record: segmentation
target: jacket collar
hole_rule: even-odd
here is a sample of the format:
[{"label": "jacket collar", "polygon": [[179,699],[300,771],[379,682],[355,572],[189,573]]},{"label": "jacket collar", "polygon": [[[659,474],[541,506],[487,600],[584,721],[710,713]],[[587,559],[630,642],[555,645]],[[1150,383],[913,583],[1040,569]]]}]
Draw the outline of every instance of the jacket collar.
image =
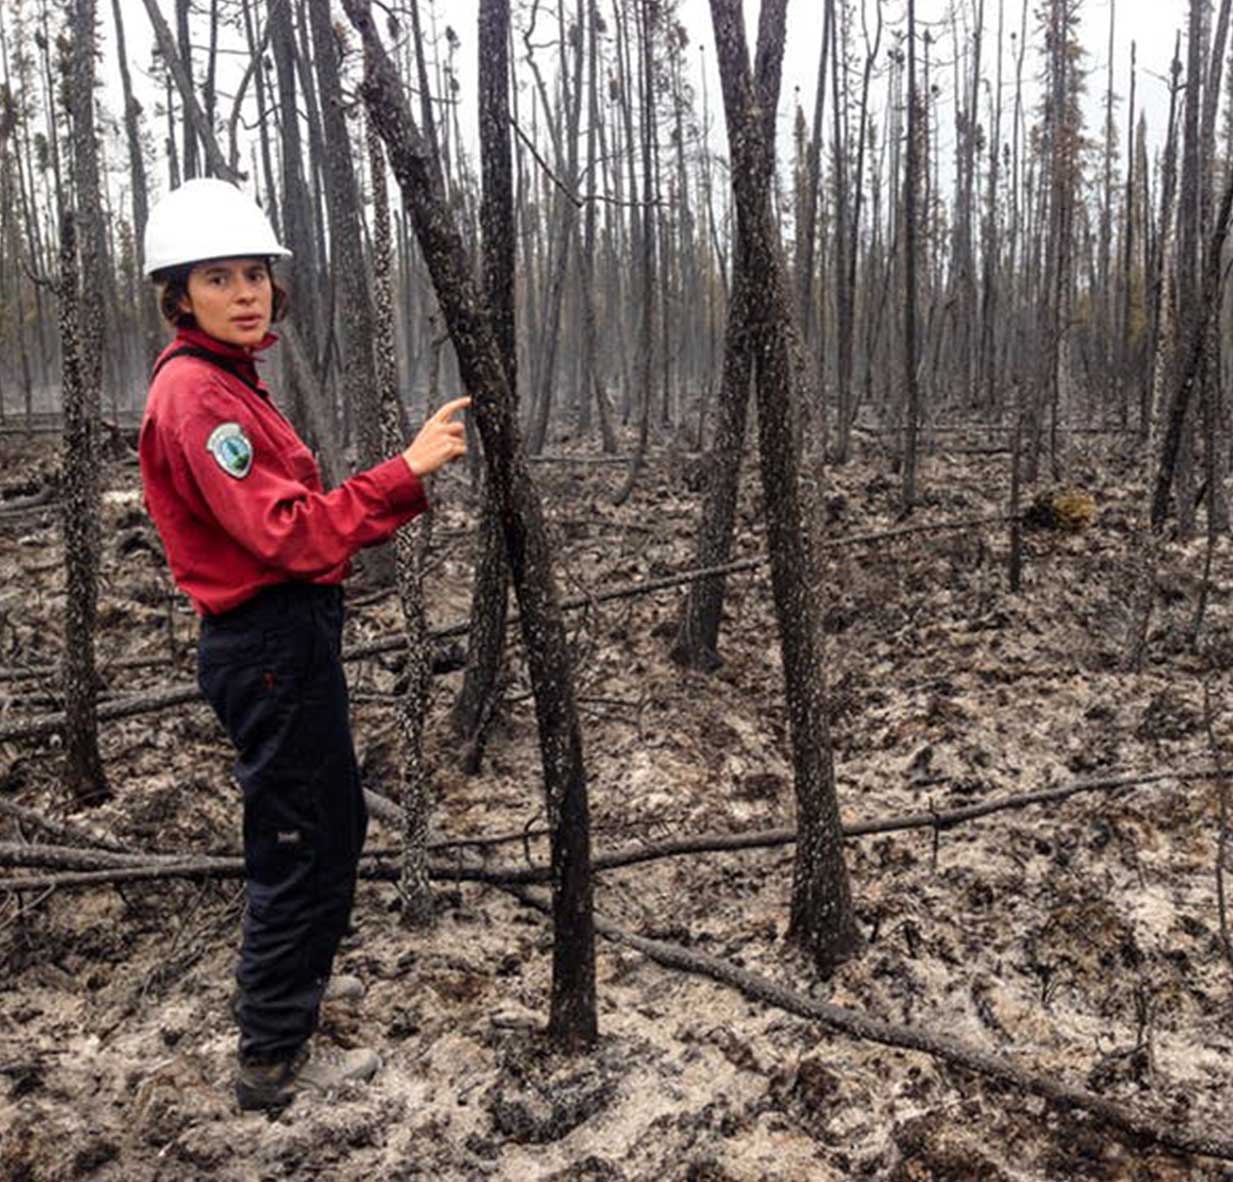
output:
[{"label": "jacket collar", "polygon": [[173,346],[188,345],[207,350],[235,364],[250,375],[254,381],[259,381],[255,363],[259,355],[267,350],[280,339],[275,333],[268,332],[258,344],[250,348],[223,342],[194,326],[178,328]]}]

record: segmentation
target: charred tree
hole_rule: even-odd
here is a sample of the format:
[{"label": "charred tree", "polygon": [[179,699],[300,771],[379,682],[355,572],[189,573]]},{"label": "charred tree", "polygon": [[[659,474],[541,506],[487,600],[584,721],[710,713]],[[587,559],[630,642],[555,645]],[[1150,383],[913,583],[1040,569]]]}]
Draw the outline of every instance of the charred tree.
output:
[{"label": "charred tree", "polygon": [[903,221],[904,226],[903,361],[905,392],[905,423],[903,453],[902,509],[906,513],[912,509],[917,497],[916,482],[918,431],[921,414],[917,329],[919,247],[918,240],[921,140],[921,111],[917,93],[915,0],[908,0],[907,101],[906,158],[904,173]]},{"label": "charred tree", "polygon": [[[340,367],[344,405],[355,421],[359,470],[377,465],[389,452],[384,449],[373,352],[374,320],[362,239],[359,194],[345,114],[339,68],[339,46],[331,19],[328,0],[308,0],[325,149],[324,175],[332,250],[329,272],[338,286],[337,304],[340,327]],[[364,552],[361,561],[370,580],[377,585],[388,585],[393,574],[391,548],[384,546]]]},{"label": "charred tree", "polygon": [[[708,478],[698,530],[697,565],[701,570],[726,566],[730,557],[754,363],[753,306],[762,295],[745,236],[738,234],[735,242],[732,286],[724,339],[718,419],[715,436],[705,465]],[[683,605],[671,654],[674,661],[686,667],[710,673],[722,665],[718,647],[726,580],[720,573],[691,584]],[[778,108],[782,72],[779,63],[770,59],[771,47],[759,42],[753,78],[759,115],[759,133],[770,146],[772,170],[775,135],[775,114]]]},{"label": "charred tree", "polygon": [[518,600],[537,713],[551,841],[554,942],[549,1038],[566,1049],[584,1049],[597,1039],[589,806],[572,668],[541,503],[532,480],[517,425],[515,405],[494,326],[477,289],[459,230],[448,208],[432,154],[415,125],[397,75],[375,29],[368,0],[344,0],[348,16],[362,36],[365,50],[364,102],[382,136],[450,330],[465,386],[473,397],[492,493],[497,501],[509,565]]},{"label": "charred tree", "polygon": [[[143,0],[160,51],[182,101],[185,115],[185,146],[199,142],[204,146],[206,171],[209,175],[236,182],[242,179],[231,167],[222,153],[206,115],[198,100],[192,76],[181,59],[176,41],[162,14],[157,0]],[[185,160],[185,179],[194,176]],[[191,164],[196,167],[195,155]]]},{"label": "charred tree", "polygon": [[[772,584],[779,627],[792,746],[799,833],[794,872],[789,933],[826,975],[860,948],[845,864],[830,742],[813,539],[814,523],[809,519],[799,471],[798,425],[799,371],[794,355],[799,346],[772,207],[773,141],[766,134],[750,64],[740,0],[710,0],[726,112],[738,235],[746,241],[744,261],[757,277],[760,293],[750,316],[759,425],[761,470],[771,556]],[[758,70],[779,73],[782,65],[786,0],[763,0],[759,31]]]},{"label": "charred tree", "polygon": [[[72,797],[79,805],[95,805],[111,797],[98,747],[94,634],[97,612],[100,539],[100,499],[97,440],[101,399],[104,244],[94,117],[95,0],[74,0],[74,31],[68,95],[71,118],[77,212],[64,210],[61,227],[60,320],[63,374],[64,430],[64,503],[63,522],[67,586],[63,668],[65,707],[65,780]],[[82,230],[78,245],[77,224]]]},{"label": "charred tree", "polygon": [[[633,492],[645,461],[648,446],[656,351],[655,308],[656,237],[654,149],[656,133],[652,39],[657,6],[654,0],[639,0],[636,9],[640,36],[641,122],[641,158],[643,189],[642,213],[638,241],[638,266],[639,336],[636,384],[638,403],[638,432],[634,455],[625,481],[612,500],[615,505],[622,505]],[[631,173],[631,194],[635,192]]]},{"label": "charred tree", "polygon": [[[120,0],[112,0],[112,8],[115,25],[117,60],[120,71],[124,104],[124,120],[129,158],[129,166],[132,194],[133,233],[138,275],[144,272],[144,236],[148,215],[148,185],[141,143],[140,124],[141,106],[134,95],[127,56],[122,11]],[[161,340],[157,314],[152,300],[141,299],[139,314],[142,329],[144,360],[145,366],[152,365],[159,349]]]},{"label": "charred tree", "polygon": [[1187,327],[1186,342],[1161,441],[1155,481],[1149,491],[1148,512],[1138,531],[1129,626],[1123,658],[1123,668],[1136,672],[1144,661],[1149,626],[1154,603],[1159,556],[1163,543],[1163,528],[1167,515],[1169,495],[1187,412],[1202,373],[1205,349],[1209,341],[1208,321],[1218,307],[1224,283],[1222,263],[1233,207],[1233,177],[1230,173],[1207,245],[1198,313]]},{"label": "charred tree", "polygon": [[[481,0],[479,19],[480,146],[483,178],[481,216],[484,286],[511,397],[517,402],[517,360],[514,307],[515,255],[514,203],[509,109],[509,0]],[[456,734],[464,741],[464,769],[478,773],[486,727],[496,705],[508,607],[508,579],[500,521],[485,479],[481,494],[480,534],[472,597],[467,664],[462,685],[450,718]]]},{"label": "charred tree", "polygon": [[[406,688],[398,704],[397,714],[401,740],[403,838],[401,870],[398,887],[402,902],[402,920],[408,926],[420,927],[432,923],[434,909],[428,869],[428,837],[430,810],[429,773],[423,750],[431,676],[430,644],[423,592],[423,556],[418,541],[426,533],[419,519],[398,530],[394,542],[397,587],[407,638]],[[392,276],[392,239],[384,153],[378,135],[369,122],[367,129],[373,203],[373,354],[379,404],[381,442],[386,454],[398,454],[406,437],[399,395]]]}]

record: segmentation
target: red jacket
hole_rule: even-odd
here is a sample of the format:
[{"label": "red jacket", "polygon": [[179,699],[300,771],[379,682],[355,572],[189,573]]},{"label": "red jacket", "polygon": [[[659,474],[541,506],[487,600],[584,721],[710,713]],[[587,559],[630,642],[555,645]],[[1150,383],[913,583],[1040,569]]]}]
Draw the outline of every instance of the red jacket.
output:
[{"label": "red jacket", "polygon": [[[221,342],[196,329],[181,329],[159,360],[184,347],[209,350],[232,372],[200,357],[181,356],[162,364],[151,384],[139,439],[139,456],[147,507],[162,539],[174,579],[201,615],[221,613],[242,603],[266,586],[291,581],[337,584],[347,575],[349,558],[360,549],[382,541],[428,506],[422,485],[400,455],[352,477],[325,494],[315,459],[271,401],[248,350]],[[271,333],[258,348],[265,349],[277,339]]]}]

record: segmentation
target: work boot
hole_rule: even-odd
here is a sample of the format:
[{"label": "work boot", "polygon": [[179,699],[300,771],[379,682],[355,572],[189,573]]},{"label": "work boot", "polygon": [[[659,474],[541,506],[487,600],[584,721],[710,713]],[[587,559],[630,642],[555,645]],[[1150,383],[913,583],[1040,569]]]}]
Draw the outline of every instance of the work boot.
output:
[{"label": "work boot", "polygon": [[311,1091],[324,1096],[347,1083],[368,1081],[380,1067],[380,1057],[369,1048],[359,1048],[348,1051],[316,1045],[311,1049],[306,1045],[292,1059],[269,1063],[240,1063],[235,1085],[237,1102],[241,1111],[262,1110],[277,1111],[289,1105],[301,1091]]}]

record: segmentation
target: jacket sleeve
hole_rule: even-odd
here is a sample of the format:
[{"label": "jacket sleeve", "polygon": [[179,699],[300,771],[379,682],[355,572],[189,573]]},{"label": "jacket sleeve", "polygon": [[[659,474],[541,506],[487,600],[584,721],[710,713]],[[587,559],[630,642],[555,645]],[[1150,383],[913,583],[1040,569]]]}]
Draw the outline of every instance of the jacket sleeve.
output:
[{"label": "jacket sleeve", "polygon": [[[207,404],[179,426],[179,449],[184,462],[180,477],[196,489],[223,530],[259,561],[294,578],[312,578],[334,570],[362,548],[382,542],[401,526],[428,508],[423,486],[400,455],[355,475],[327,493],[314,490],[292,474],[297,468],[287,457],[273,456],[266,434],[248,410],[231,399],[224,413],[212,413]],[[242,476],[229,472],[208,444],[223,422],[238,424],[252,451],[248,469]]]}]

